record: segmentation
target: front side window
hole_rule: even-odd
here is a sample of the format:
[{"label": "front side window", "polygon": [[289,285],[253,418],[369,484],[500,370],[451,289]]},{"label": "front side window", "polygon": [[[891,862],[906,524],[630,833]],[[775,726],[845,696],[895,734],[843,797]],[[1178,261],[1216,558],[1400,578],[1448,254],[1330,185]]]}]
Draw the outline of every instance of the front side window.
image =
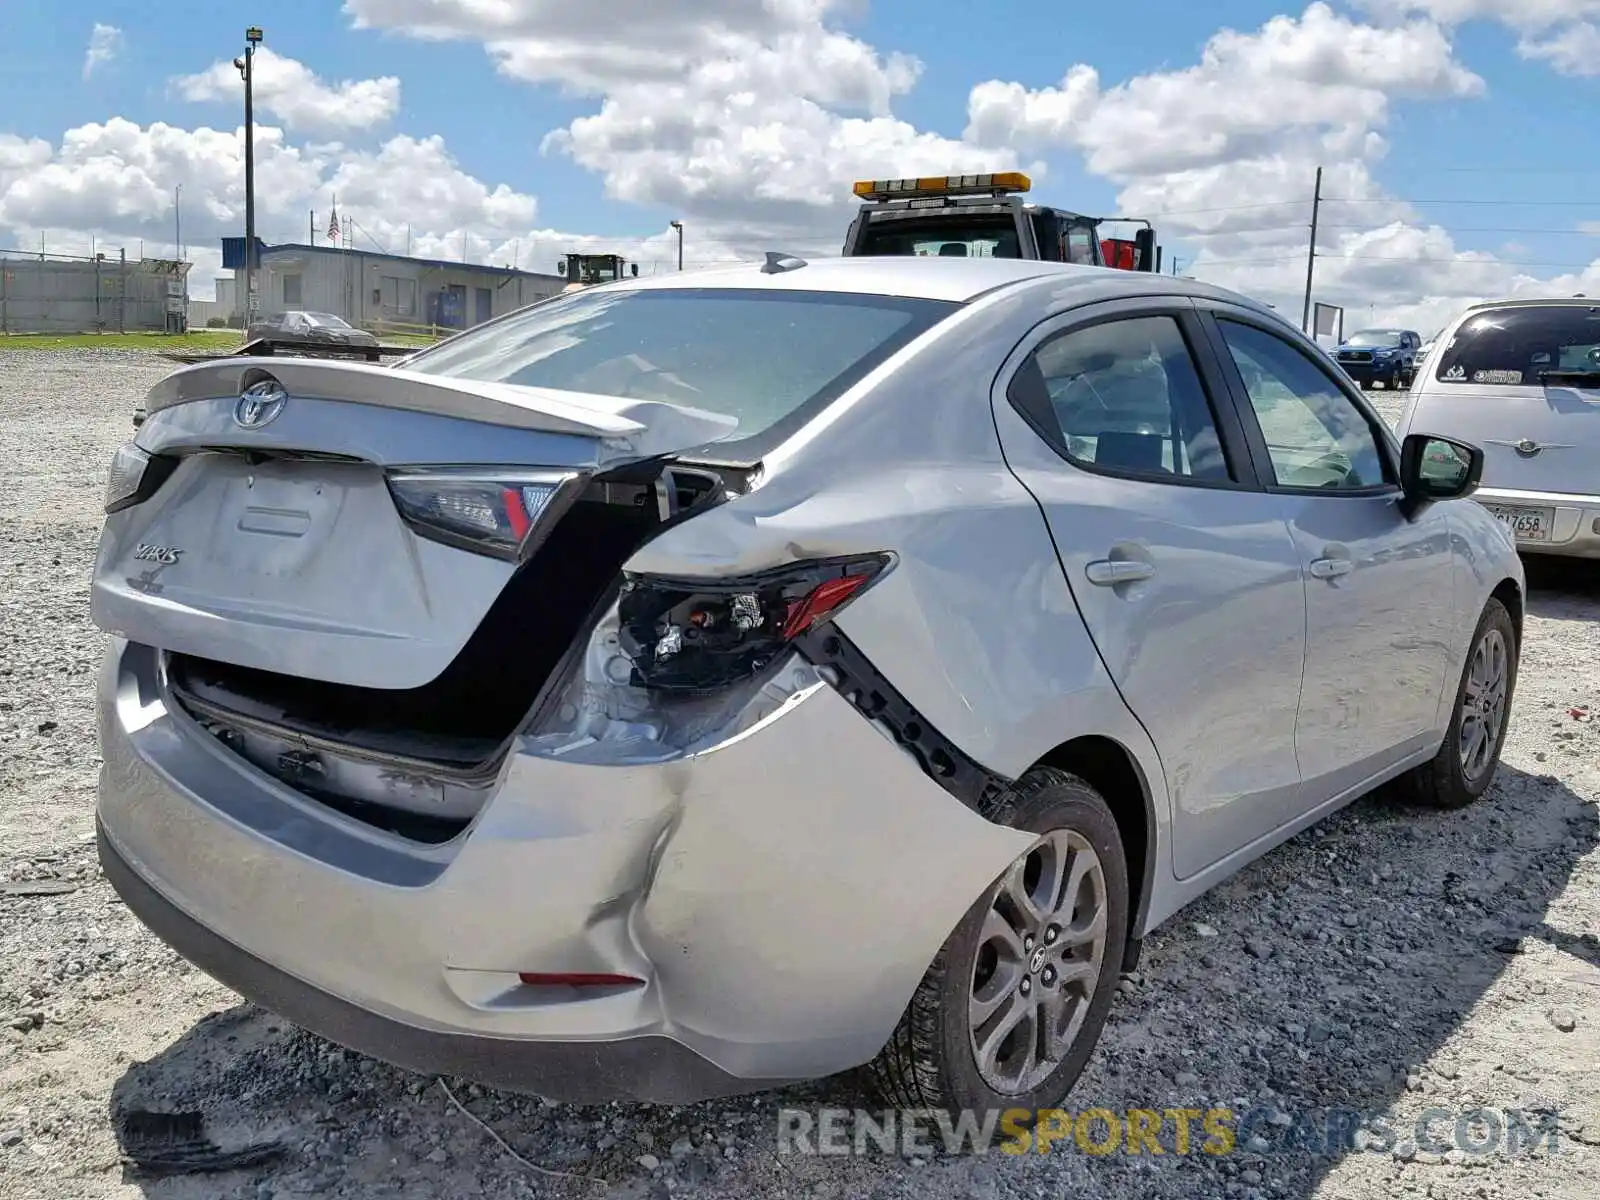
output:
[{"label": "front side window", "polygon": [[723,448],[785,435],[895,352],[960,306],[952,302],[865,294],[722,288],[651,288],[613,292],[579,291],[546,301],[408,358],[405,369],[434,375],[663,402],[733,417],[739,424]]},{"label": "front side window", "polygon": [[285,274],[282,279],[283,302],[287,305],[296,305],[302,302],[302,274]]},{"label": "front side window", "polygon": [[1218,322],[1232,357],[1242,377],[1251,407],[1265,440],[1276,484],[1283,487],[1342,491],[1370,489],[1391,483],[1376,431],[1364,413],[1321,367],[1284,338],[1252,326],[1224,320]]},{"label": "front side window", "polygon": [[1470,318],[1457,329],[1448,344],[1434,349],[1436,380],[1448,384],[1479,385],[1539,385],[1550,382],[1600,387],[1600,306],[1570,305],[1532,305],[1492,309]]},{"label": "front side window", "polygon": [[1019,369],[1010,386],[1011,400],[1025,413],[1048,414],[1057,446],[1076,464],[1089,468],[1169,480],[1180,478],[1221,483],[1233,478],[1223,450],[1210,404],[1178,322],[1168,315],[1110,321],[1061,334],[1040,346]]}]

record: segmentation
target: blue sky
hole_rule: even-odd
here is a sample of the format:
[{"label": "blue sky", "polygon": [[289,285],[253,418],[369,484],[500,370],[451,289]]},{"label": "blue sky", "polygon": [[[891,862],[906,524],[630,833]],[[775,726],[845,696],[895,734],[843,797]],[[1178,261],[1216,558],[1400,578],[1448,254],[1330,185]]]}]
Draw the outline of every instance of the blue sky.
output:
[{"label": "blue sky", "polygon": [[[270,239],[304,238],[306,208],[325,210],[335,188],[372,241],[436,253],[467,238],[470,257],[542,260],[580,243],[611,246],[654,263],[672,257],[668,220],[683,218],[690,262],[739,257],[764,244],[835,245],[848,219],[850,178],[985,165],[1035,167],[1037,199],[1081,210],[1155,216],[1171,255],[1218,282],[1291,296],[1302,262],[1314,165],[1327,166],[1327,297],[1372,317],[1428,317],[1484,292],[1595,285],[1600,223],[1600,121],[1599,0],[1544,0],[1545,20],[1495,18],[1488,0],[1381,0],[1308,7],[1249,0],[1126,0],[1116,5],[798,0],[613,0],[598,21],[552,0],[503,0],[512,23],[489,29],[468,0],[279,0],[275,3],[86,0],[74,5],[12,0],[0,8],[7,67],[0,75],[0,245],[105,243],[169,240],[171,187],[181,183],[200,276],[213,269],[207,249],[241,222],[231,137],[242,116],[236,80],[183,83],[239,52],[247,23],[263,24],[269,49],[327,90],[323,111],[303,103],[297,120],[258,110],[284,158],[258,149],[261,232]],[[373,118],[356,120],[337,88],[369,80]],[[1070,70],[1094,69],[1082,95],[1062,86]],[[106,52],[85,72],[96,25]]]}]

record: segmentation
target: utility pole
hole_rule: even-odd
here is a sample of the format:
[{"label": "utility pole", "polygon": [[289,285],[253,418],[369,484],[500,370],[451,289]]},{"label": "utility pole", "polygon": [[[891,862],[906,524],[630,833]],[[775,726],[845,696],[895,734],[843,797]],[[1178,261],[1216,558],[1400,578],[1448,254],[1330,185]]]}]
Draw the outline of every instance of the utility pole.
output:
[{"label": "utility pole", "polygon": [[672,220],[670,224],[677,234],[677,268],[680,273],[683,269],[683,246],[684,228],[683,223],[679,220]]},{"label": "utility pole", "polygon": [[175,205],[174,212],[175,228],[176,258],[179,263],[183,262],[183,250],[181,234],[181,183],[175,186]]},{"label": "utility pole", "polygon": [[316,219],[314,210],[308,210],[308,222],[309,244],[316,245]]},{"label": "utility pole", "polygon": [[245,323],[253,319],[258,307],[255,285],[257,263],[255,225],[253,132],[253,59],[256,46],[263,40],[263,31],[258,27],[250,26],[245,32],[247,46],[243,57],[233,60],[243,79],[245,99],[245,127],[244,134],[246,227],[245,235]]},{"label": "utility pole", "polygon": [[1309,334],[1315,259],[1316,255],[1316,242],[1319,222],[1323,168],[1319,166],[1316,173],[1310,235],[1310,239],[1302,320],[1302,331]]}]

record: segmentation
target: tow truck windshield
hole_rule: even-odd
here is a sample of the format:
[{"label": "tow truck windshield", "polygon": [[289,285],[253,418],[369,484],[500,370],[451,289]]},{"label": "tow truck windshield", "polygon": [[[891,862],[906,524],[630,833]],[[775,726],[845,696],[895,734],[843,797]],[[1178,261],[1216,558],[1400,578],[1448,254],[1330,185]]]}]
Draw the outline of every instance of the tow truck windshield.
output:
[{"label": "tow truck windshield", "polygon": [[904,221],[886,222],[869,226],[858,251],[865,256],[920,256],[1022,258],[1020,242],[1014,219],[1007,214],[1002,216],[970,216],[955,221],[946,215],[926,221]]}]

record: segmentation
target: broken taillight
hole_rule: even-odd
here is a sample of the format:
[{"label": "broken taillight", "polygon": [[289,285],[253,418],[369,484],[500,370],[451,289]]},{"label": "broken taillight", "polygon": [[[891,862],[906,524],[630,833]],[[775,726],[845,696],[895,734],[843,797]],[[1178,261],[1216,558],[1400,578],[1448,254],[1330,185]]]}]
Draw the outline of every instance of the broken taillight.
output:
[{"label": "broken taillight", "polygon": [[617,607],[622,648],[633,664],[632,685],[659,691],[693,693],[711,692],[748,678],[770,664],[801,634],[829,620],[878,578],[892,560],[885,553],[797,563],[758,575],[726,580],[685,580],[631,575],[626,581]]},{"label": "broken taillight", "polygon": [[580,477],[570,472],[511,472],[502,474],[477,470],[426,470],[391,470],[386,479],[399,514],[416,533],[430,539],[499,558],[515,560],[530,551],[530,533],[540,525],[540,520]]}]

